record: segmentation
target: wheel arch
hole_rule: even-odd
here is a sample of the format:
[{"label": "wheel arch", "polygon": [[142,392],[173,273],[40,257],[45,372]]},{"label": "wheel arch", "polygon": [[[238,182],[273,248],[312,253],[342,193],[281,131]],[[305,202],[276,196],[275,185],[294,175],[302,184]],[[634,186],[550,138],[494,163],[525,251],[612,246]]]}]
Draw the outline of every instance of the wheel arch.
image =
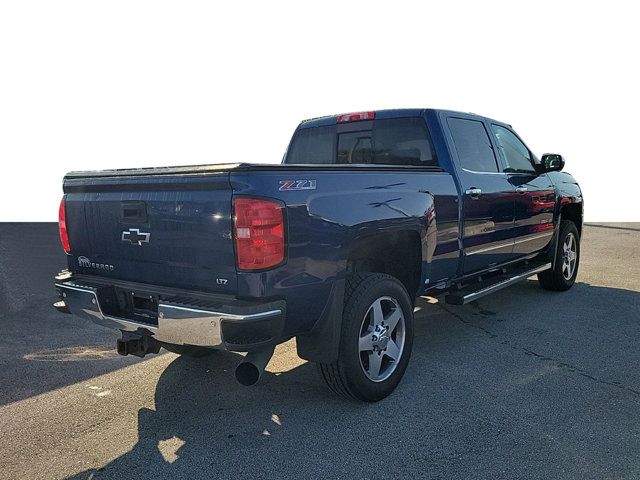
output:
[{"label": "wheel arch", "polygon": [[560,219],[572,221],[576,226],[578,233],[580,237],[582,236],[583,214],[583,206],[582,202],[574,202],[569,199],[562,198],[560,206]]},{"label": "wheel arch", "polygon": [[347,274],[366,272],[388,274],[398,279],[403,284],[413,302],[419,290],[422,271],[422,244],[420,232],[407,229],[376,233],[355,239],[352,243],[347,256]]}]

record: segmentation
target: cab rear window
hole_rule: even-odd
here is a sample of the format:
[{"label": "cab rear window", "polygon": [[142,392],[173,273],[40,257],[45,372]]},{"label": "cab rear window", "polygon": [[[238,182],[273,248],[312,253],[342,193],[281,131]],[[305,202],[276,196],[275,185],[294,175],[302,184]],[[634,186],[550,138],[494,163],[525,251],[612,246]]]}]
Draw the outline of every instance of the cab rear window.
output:
[{"label": "cab rear window", "polygon": [[330,164],[335,163],[335,147],[336,125],[331,126],[327,126],[297,130],[292,141],[288,151],[285,163],[307,164]]},{"label": "cab rear window", "polygon": [[422,118],[399,118],[397,119],[385,119],[363,122],[298,129],[293,138],[285,160],[289,164],[370,164],[393,165],[437,166],[437,161],[425,123]]}]

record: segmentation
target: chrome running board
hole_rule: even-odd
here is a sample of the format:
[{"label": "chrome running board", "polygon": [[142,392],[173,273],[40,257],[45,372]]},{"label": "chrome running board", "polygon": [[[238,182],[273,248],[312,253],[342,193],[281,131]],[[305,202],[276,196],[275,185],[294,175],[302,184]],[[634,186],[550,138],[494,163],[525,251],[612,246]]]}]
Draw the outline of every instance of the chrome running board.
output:
[{"label": "chrome running board", "polygon": [[485,282],[480,282],[476,284],[471,284],[458,291],[446,295],[445,299],[446,303],[456,305],[463,305],[469,303],[482,297],[512,285],[529,277],[535,274],[551,269],[552,263],[546,263],[535,268],[522,271],[509,273],[493,278]]}]

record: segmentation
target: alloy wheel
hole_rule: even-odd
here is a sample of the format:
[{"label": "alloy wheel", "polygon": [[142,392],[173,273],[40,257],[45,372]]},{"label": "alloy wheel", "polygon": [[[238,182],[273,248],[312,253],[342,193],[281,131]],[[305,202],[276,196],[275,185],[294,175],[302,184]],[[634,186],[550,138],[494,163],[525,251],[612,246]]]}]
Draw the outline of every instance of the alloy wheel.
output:
[{"label": "alloy wheel", "polygon": [[566,237],[562,249],[562,274],[566,280],[570,280],[574,274],[577,260],[577,244],[576,239],[573,233],[569,233]]},{"label": "alloy wheel", "polygon": [[359,345],[360,364],[366,376],[374,382],[381,382],[389,378],[396,369],[403,353],[406,329],[404,315],[399,303],[391,297],[380,297],[372,303],[362,321],[360,330]]}]

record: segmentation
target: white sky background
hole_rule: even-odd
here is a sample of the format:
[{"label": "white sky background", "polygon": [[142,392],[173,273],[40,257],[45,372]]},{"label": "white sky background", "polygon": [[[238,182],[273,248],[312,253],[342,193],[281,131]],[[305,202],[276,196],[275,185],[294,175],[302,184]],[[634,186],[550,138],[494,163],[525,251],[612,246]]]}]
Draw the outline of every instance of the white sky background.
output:
[{"label": "white sky background", "polygon": [[73,170],[226,162],[279,162],[294,128],[301,119],[333,113],[400,107],[433,107],[475,112],[510,123],[536,153],[560,152],[583,188],[587,221],[640,221],[637,186],[640,172],[638,153],[640,94],[640,30],[633,2],[533,2],[495,1],[418,3],[359,1],[294,2],[282,7],[273,2],[22,1],[0,2],[0,221],[56,221],[63,173]]}]

